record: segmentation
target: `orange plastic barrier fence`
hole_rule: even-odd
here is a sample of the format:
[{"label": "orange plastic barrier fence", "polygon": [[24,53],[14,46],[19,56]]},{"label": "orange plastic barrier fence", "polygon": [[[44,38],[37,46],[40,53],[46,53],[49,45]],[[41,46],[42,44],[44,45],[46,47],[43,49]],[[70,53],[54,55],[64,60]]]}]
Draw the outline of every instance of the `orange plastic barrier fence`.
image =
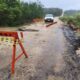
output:
[{"label": "orange plastic barrier fence", "polygon": [[[26,52],[20,39],[19,40],[18,32],[11,32],[5,31],[7,32],[3,31],[0,31],[0,36],[1,36],[5,37],[3,36],[8,37],[13,37],[13,47],[12,56],[11,69],[11,74],[14,74],[15,70],[15,62],[24,54],[27,59],[28,57],[28,56]],[[16,57],[16,42],[17,40],[22,51],[20,55]],[[23,34],[24,33],[20,32],[21,37],[23,38]]]}]

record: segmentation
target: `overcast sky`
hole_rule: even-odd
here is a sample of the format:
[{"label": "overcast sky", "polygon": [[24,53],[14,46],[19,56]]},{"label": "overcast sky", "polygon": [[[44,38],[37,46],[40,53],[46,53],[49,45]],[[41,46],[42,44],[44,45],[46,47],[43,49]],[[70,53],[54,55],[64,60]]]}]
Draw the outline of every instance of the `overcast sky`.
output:
[{"label": "overcast sky", "polygon": [[[44,6],[45,7],[57,7],[61,8],[65,10],[73,9],[80,10],[80,0],[39,0]],[[34,2],[38,0],[22,0],[20,1],[28,2],[32,2],[33,1]]]}]

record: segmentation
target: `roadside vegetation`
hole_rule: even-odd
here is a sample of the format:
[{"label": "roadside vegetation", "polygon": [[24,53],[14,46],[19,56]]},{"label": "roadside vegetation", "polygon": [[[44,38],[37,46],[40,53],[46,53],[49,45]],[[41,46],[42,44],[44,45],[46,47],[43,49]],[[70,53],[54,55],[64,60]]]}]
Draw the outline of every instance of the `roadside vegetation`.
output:
[{"label": "roadside vegetation", "polygon": [[19,0],[0,0],[0,26],[15,26],[24,24],[32,21],[33,19],[38,18],[42,18],[43,16],[43,9],[41,4],[39,3],[34,2],[32,3],[26,3],[22,2]]},{"label": "roadside vegetation", "polygon": [[25,24],[26,24],[35,20],[35,19],[39,20],[37,19],[41,19],[46,15],[44,14],[48,14],[49,13],[54,15],[55,16],[60,16],[62,13],[62,9],[56,8],[43,8],[43,6],[39,1],[35,2],[28,3],[26,2],[22,2],[19,0],[0,0],[0,26],[11,26],[9,27],[15,26],[19,26]]},{"label": "roadside vegetation", "polygon": [[[63,14],[65,15],[59,18],[66,24],[73,24],[75,27],[80,29],[80,12],[76,12],[72,13],[72,11],[70,12],[66,12]],[[71,16],[71,14],[72,14],[72,15]]]},{"label": "roadside vegetation", "polygon": [[63,11],[62,9],[58,8],[44,8],[44,13],[47,14],[45,13],[49,14],[53,14],[53,16],[61,16]]}]

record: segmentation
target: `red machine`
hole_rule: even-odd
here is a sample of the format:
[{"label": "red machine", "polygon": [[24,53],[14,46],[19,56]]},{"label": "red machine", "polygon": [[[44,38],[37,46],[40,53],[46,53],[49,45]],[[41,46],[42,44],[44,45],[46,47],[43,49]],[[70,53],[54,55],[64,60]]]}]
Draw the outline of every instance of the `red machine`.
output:
[{"label": "red machine", "polygon": [[[15,70],[15,62],[24,54],[27,59],[28,57],[28,56],[26,52],[20,39],[19,40],[18,32],[11,32],[5,31],[7,32],[3,31],[0,31],[0,36],[11,37],[13,37],[13,45],[12,58],[11,69],[11,73],[14,74]],[[17,40],[19,44],[22,51],[22,53],[18,56],[16,58],[16,42]],[[23,34],[24,33],[20,32],[21,37],[23,38]]]}]

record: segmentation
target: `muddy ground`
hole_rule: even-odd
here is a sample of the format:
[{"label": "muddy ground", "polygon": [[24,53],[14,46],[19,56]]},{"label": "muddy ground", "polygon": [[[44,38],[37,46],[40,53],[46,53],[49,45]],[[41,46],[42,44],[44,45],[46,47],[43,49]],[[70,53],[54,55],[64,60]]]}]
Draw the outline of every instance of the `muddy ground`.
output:
[{"label": "muddy ground", "polygon": [[[52,25],[51,26],[47,28],[45,26],[47,25],[43,22],[39,23],[35,23],[34,25],[28,25],[31,27],[23,26],[27,29],[29,29],[29,31],[25,31],[24,34],[24,43],[23,43],[26,50],[29,56],[30,57],[26,59],[23,55],[17,62],[15,68],[15,73],[13,77],[11,77],[10,72],[11,74],[10,70],[11,54],[12,47],[8,45],[7,46],[3,46],[3,44],[0,48],[0,60],[1,64],[0,69],[0,80],[32,80],[80,80],[80,66],[79,68],[80,61],[78,56],[77,56],[75,51],[73,45],[71,45],[69,40],[67,40],[65,34],[64,33],[63,26],[64,28],[63,23],[58,20],[57,22],[59,23]],[[17,56],[20,51],[20,49],[18,45],[17,48]],[[36,30],[38,31],[32,31],[33,30],[37,29]],[[31,29],[31,32],[30,30]]]}]

